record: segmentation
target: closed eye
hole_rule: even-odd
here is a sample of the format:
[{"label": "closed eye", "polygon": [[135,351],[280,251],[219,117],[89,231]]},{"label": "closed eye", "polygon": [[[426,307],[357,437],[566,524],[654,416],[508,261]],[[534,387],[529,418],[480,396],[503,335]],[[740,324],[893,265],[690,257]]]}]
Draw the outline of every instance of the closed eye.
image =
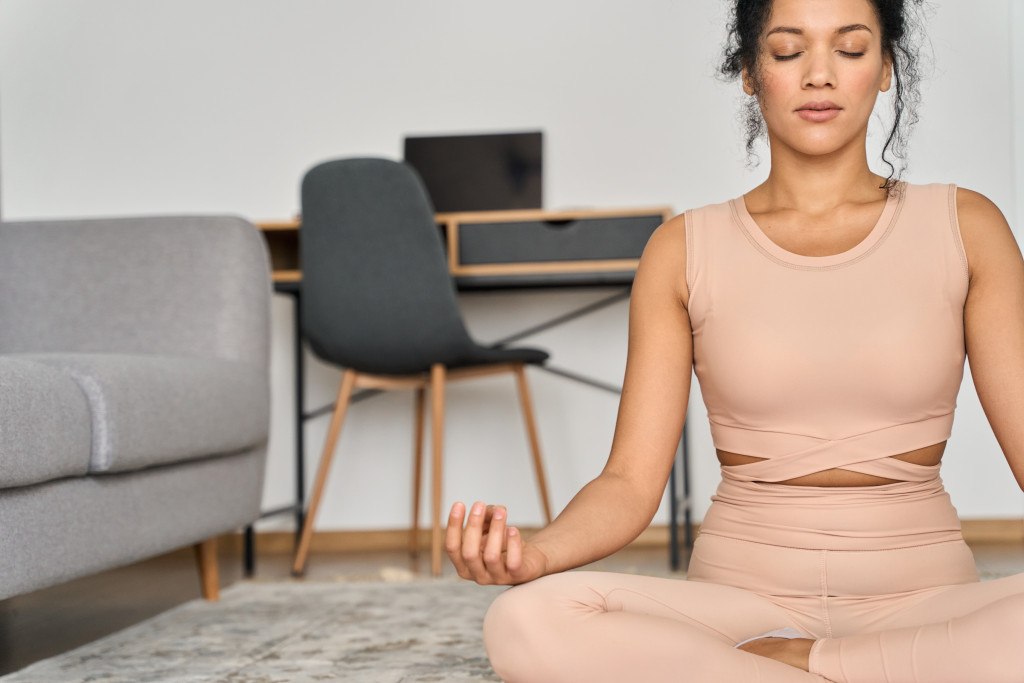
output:
[{"label": "closed eye", "polygon": [[774,59],[777,61],[786,61],[794,59],[802,54],[802,52],[798,52],[793,54],[785,55],[774,55]]},{"label": "closed eye", "polygon": [[846,57],[855,58],[861,57],[865,55],[865,52],[859,52],[839,51],[839,55],[840,54]]}]

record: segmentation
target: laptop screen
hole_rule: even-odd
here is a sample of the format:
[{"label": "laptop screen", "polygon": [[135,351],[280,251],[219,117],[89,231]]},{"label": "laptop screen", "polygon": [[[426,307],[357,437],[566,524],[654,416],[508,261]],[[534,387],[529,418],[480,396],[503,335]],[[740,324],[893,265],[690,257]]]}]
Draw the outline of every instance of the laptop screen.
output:
[{"label": "laptop screen", "polygon": [[523,132],[517,133],[442,136],[408,136],[404,142],[404,159],[421,175],[437,212],[455,212],[542,208],[542,132]]}]

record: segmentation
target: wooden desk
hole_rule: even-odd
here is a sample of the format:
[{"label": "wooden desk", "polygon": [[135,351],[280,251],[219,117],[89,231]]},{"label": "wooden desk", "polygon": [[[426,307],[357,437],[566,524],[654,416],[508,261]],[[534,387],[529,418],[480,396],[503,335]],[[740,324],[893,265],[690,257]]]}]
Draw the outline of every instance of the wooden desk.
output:
[{"label": "wooden desk", "polygon": [[[494,343],[499,346],[580,317],[627,298],[643,248],[654,230],[674,214],[669,207],[628,209],[518,210],[435,214],[435,221],[444,234],[449,271],[460,289],[619,285],[624,290],[582,309],[570,312]],[[304,367],[300,321],[301,279],[300,247],[301,221],[297,219],[256,222],[268,243],[275,291],[294,297],[296,424],[296,504],[264,512],[263,517],[294,511],[299,532],[303,526],[305,492],[302,424],[309,419],[326,413],[333,405],[306,413],[304,406]],[[670,562],[674,570],[678,567],[677,517],[681,508],[684,514],[684,531],[687,545],[692,544],[687,451],[685,431],[670,479],[671,529]],[[538,368],[619,395],[621,389],[548,364]],[[246,531],[246,574],[253,574],[253,536],[251,526]],[[682,481],[682,499],[676,494],[677,464]]]}]

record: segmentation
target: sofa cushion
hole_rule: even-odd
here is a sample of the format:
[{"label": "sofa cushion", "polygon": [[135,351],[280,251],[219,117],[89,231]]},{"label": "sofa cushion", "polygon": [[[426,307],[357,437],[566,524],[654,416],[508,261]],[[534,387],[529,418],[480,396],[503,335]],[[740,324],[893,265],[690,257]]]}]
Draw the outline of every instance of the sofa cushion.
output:
[{"label": "sofa cushion", "polygon": [[84,475],[88,471],[91,439],[90,411],[84,395],[72,378],[60,370],[41,364],[6,356],[0,356],[0,488],[31,485],[63,477]]},{"label": "sofa cushion", "polygon": [[25,354],[16,356],[59,368],[73,378],[87,398],[92,413],[92,443],[89,471],[93,473],[125,471],[197,458],[238,452],[266,441],[269,418],[269,394],[265,371],[253,364],[216,358],[120,354]]}]

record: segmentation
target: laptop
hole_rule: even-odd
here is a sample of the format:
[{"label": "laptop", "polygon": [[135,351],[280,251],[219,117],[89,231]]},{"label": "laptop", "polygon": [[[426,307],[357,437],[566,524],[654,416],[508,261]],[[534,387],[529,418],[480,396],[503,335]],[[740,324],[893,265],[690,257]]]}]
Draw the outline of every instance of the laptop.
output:
[{"label": "laptop", "polygon": [[438,213],[524,209],[538,209],[542,207],[542,132],[530,132],[437,136],[409,136],[404,139],[404,158],[422,177],[435,208]]}]

